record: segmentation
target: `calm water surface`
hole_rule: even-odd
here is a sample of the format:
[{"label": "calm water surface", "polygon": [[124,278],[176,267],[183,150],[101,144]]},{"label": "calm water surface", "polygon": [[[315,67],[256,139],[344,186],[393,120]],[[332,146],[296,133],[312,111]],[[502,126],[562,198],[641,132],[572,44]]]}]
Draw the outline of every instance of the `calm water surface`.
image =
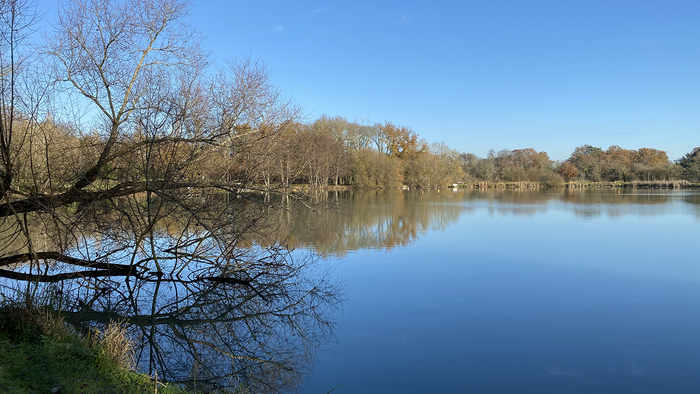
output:
[{"label": "calm water surface", "polygon": [[298,243],[331,253],[328,263],[344,284],[347,301],[337,315],[338,329],[336,340],[320,352],[315,370],[302,389],[302,393],[326,393],[340,384],[334,393],[700,393],[700,241],[700,194],[696,191],[558,191],[540,192],[443,190],[420,192],[350,192],[330,195],[342,206],[338,211],[304,222],[316,232],[298,230]]}]

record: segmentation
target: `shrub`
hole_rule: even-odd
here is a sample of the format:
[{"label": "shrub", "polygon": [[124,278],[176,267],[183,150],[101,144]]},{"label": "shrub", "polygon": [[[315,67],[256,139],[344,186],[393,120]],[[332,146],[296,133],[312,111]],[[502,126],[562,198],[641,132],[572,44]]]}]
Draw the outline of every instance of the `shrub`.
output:
[{"label": "shrub", "polygon": [[540,181],[544,187],[556,187],[564,185],[564,178],[560,175],[556,173],[552,172],[546,172],[541,175]]}]

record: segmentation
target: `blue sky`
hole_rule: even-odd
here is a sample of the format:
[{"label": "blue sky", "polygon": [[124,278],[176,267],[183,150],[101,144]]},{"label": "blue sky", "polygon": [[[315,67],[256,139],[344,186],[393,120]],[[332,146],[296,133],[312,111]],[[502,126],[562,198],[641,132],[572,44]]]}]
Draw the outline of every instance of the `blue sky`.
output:
[{"label": "blue sky", "polygon": [[[651,147],[667,151],[671,159],[676,159],[700,144],[700,1],[516,1],[512,0],[411,2],[407,1],[363,1],[341,2],[307,1],[197,1],[193,4],[191,20],[207,38],[204,45],[212,51],[215,63],[234,57],[250,56],[268,64],[275,83],[304,106],[310,121],[323,114],[373,122],[387,121],[410,127],[430,142],[443,141],[456,150],[485,156],[489,150],[528,148],[547,151],[552,159],[566,159],[577,146],[589,144],[605,148],[614,144],[630,149]],[[55,9],[57,0],[40,0],[39,7]]]}]

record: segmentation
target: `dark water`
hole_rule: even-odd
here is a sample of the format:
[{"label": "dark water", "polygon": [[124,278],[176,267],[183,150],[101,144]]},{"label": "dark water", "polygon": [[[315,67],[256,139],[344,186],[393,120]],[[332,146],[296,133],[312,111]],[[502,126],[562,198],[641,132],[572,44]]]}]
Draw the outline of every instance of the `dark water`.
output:
[{"label": "dark water", "polygon": [[336,266],[334,274],[343,280],[347,301],[337,316],[338,329],[336,340],[319,353],[315,369],[301,389],[301,393],[326,393],[338,385],[335,393],[700,393],[700,193],[688,191],[580,191],[576,192],[454,191],[362,192],[334,194],[342,209],[308,221],[315,232],[298,231],[297,243],[330,252],[329,265]]}]

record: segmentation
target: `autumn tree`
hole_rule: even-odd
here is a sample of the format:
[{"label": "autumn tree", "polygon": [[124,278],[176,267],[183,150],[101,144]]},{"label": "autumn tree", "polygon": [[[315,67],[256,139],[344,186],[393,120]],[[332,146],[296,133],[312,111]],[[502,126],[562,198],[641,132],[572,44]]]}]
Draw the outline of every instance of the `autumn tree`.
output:
[{"label": "autumn tree", "polygon": [[546,152],[539,152],[530,147],[525,149],[519,149],[511,151],[506,149],[499,151],[494,160],[497,170],[498,175],[501,179],[509,181],[525,181],[540,182],[542,177],[553,174],[553,166],[554,162],[550,160]]},{"label": "autumn tree", "polygon": [[560,165],[557,169],[557,173],[563,177],[565,181],[569,181],[576,180],[579,174],[578,168],[572,164],[568,160]]},{"label": "autumn tree", "polygon": [[311,124],[311,128],[314,132],[330,136],[337,140],[344,141],[348,133],[349,123],[345,118],[339,116],[333,117],[327,115],[323,115]]},{"label": "autumn tree", "polygon": [[636,153],[634,169],[640,179],[647,180],[661,180],[672,179],[675,175],[673,171],[672,166],[665,151],[663,151],[651,148],[640,148]]},{"label": "autumn tree", "polygon": [[634,162],[645,165],[664,164],[668,163],[669,159],[665,151],[663,151],[651,148],[640,148],[637,152]]},{"label": "autumn tree", "polygon": [[429,152],[440,160],[440,167],[439,171],[441,179],[436,182],[441,185],[446,185],[464,181],[465,174],[460,163],[460,155],[458,151],[451,148],[443,142],[438,142],[430,145]]},{"label": "autumn tree", "polygon": [[490,181],[495,179],[496,175],[495,152],[491,150],[486,158],[481,158],[472,153],[464,153],[460,154],[460,159],[463,171],[467,177],[478,180]]},{"label": "autumn tree", "polygon": [[666,152],[649,148],[642,148],[638,150],[630,150],[614,145],[605,150],[587,145],[576,148],[568,161],[573,164],[581,173],[584,178],[593,181],[634,181],[639,179],[648,180],[656,180],[673,179],[678,176],[675,167],[669,162]]},{"label": "autumn tree", "polygon": [[601,178],[605,180],[614,181],[627,181],[634,180],[635,176],[633,172],[633,167],[637,153],[636,151],[624,149],[616,145],[613,145],[601,155]]},{"label": "autumn tree", "polygon": [[409,128],[403,126],[399,127],[394,125],[388,121],[382,126],[380,126],[379,130],[381,134],[381,138],[383,142],[384,150],[379,151],[401,159],[408,155],[424,151],[428,148],[423,144],[419,144],[419,139],[417,134]]},{"label": "autumn tree", "polygon": [[439,186],[444,183],[442,174],[440,173],[441,169],[441,163],[439,158],[429,152],[419,152],[413,154],[403,161],[404,173],[404,183],[412,188],[429,188]]},{"label": "autumn tree", "polygon": [[365,188],[388,187],[400,187],[404,180],[403,167],[403,163],[397,158],[380,153],[372,149],[362,149],[351,152],[351,166],[352,182],[356,187]]},{"label": "autumn tree", "polygon": [[337,187],[343,178],[349,174],[350,159],[348,153],[351,145],[357,147],[369,142],[356,134],[358,128],[344,118],[340,117],[331,118],[327,116],[323,115],[312,124],[310,128],[311,129],[313,144],[316,154],[320,158],[321,154],[325,154],[324,164],[328,172],[324,185],[328,184],[327,179],[332,179],[332,183]]},{"label": "autumn tree", "polygon": [[345,142],[348,148],[352,150],[357,150],[370,148],[372,143],[372,137],[376,132],[375,127],[367,123],[361,122],[356,121],[348,123],[345,139]]},{"label": "autumn tree", "polygon": [[602,149],[598,147],[594,147],[590,145],[584,145],[576,148],[568,160],[572,164],[577,167],[582,174],[584,178],[593,181],[599,181],[601,178],[601,163],[599,159],[603,153]]}]

